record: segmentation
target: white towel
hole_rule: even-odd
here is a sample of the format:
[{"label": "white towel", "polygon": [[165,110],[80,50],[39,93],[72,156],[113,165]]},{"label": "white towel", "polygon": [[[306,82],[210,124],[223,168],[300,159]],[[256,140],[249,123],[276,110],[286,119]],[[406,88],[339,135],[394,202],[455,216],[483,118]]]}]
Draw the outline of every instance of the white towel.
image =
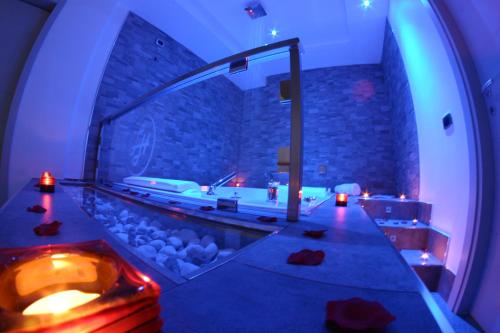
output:
[{"label": "white towel", "polygon": [[361,191],[359,184],[355,183],[351,183],[347,184],[343,184],[335,186],[335,189],[334,187],[336,193],[344,193],[350,195],[360,195]]},{"label": "white towel", "polygon": [[170,179],[158,178],[132,176],[130,177],[124,178],[123,182],[126,184],[134,185],[156,189],[159,189],[178,193],[183,192],[187,190],[194,189],[199,191],[201,187],[197,183],[190,181]]}]

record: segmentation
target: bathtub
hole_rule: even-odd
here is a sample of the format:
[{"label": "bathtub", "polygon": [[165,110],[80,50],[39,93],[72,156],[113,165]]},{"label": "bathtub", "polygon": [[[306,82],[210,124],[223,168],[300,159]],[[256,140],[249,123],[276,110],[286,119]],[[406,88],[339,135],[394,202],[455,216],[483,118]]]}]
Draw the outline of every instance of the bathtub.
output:
[{"label": "bathtub", "polygon": [[[207,195],[206,191],[202,191],[203,187],[189,189],[182,192],[174,192],[156,188],[150,184],[143,186],[127,183],[118,183],[117,185],[153,194],[156,199],[175,200],[192,204],[203,206],[207,205],[216,206],[217,199],[221,198],[238,200],[238,211],[246,213],[259,215],[273,213],[286,213],[287,209],[288,190],[288,186],[280,185],[278,191],[278,201],[267,201],[267,189],[262,188],[236,187],[226,186],[217,188],[214,195]],[[319,187],[302,187],[302,201],[300,210],[302,215],[310,215],[314,209],[332,197],[332,195],[328,189]]]}]

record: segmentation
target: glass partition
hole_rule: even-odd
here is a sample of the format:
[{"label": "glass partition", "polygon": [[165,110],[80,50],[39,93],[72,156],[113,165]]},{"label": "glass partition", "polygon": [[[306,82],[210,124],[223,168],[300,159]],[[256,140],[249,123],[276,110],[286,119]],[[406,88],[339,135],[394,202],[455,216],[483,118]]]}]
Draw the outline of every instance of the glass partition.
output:
[{"label": "glass partition", "polygon": [[[189,189],[188,196],[211,199],[222,198],[234,199],[251,210],[252,201],[260,212],[285,212],[290,220],[298,218],[300,208],[302,131],[300,88],[300,69],[298,40],[289,40],[255,49],[226,58],[179,77],[153,90],[101,122],[98,170],[96,174],[96,182],[134,185],[172,192],[177,194]],[[261,76],[262,72],[278,73],[267,77]]]}]

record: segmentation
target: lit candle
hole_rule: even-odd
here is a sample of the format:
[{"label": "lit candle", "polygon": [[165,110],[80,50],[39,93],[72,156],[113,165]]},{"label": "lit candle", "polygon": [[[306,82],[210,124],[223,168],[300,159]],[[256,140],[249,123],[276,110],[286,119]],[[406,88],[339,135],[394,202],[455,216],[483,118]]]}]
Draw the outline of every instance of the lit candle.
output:
[{"label": "lit candle", "polygon": [[344,193],[337,193],[336,196],[336,206],[340,206],[344,207],[347,206],[348,200],[348,195]]},{"label": "lit candle", "polygon": [[428,260],[430,257],[429,253],[426,250],[420,257],[422,260],[422,265],[426,265]]},{"label": "lit candle", "polygon": [[79,290],[72,289],[54,293],[39,299],[23,310],[23,315],[55,314],[59,314],[67,311],[71,309],[90,302],[100,296],[100,294],[83,292]]},{"label": "lit candle", "polygon": [[[54,332],[62,330],[69,332],[120,331],[133,331],[147,323],[154,323],[152,331],[160,331],[162,322],[156,315],[152,317],[150,304],[157,306],[160,289],[150,278],[132,267],[103,241],[93,241],[82,243],[60,244],[26,248],[0,249],[0,290],[2,290],[2,299],[7,300],[0,311],[0,322],[4,332]],[[147,300],[147,305],[141,304]],[[9,318],[19,318],[14,321]]]},{"label": "lit candle", "polygon": [[369,193],[370,192],[366,191],[362,194],[362,197],[366,199],[369,198]]},{"label": "lit candle", "polygon": [[204,186],[200,186],[200,191],[203,192],[208,192],[209,188],[209,186],[203,185]]},{"label": "lit candle", "polygon": [[39,181],[40,188],[40,192],[44,192],[53,193],[55,190],[55,178],[47,171],[46,171],[42,173],[42,174]]},{"label": "lit candle", "polygon": [[236,187],[240,187],[240,183],[238,181],[236,184]]},{"label": "lit candle", "polygon": [[419,222],[418,221],[417,219],[413,219],[412,222],[413,225],[415,225]]},{"label": "lit candle", "polygon": [[400,198],[399,196],[400,200],[405,200],[406,199],[406,195],[404,194],[400,194]]}]

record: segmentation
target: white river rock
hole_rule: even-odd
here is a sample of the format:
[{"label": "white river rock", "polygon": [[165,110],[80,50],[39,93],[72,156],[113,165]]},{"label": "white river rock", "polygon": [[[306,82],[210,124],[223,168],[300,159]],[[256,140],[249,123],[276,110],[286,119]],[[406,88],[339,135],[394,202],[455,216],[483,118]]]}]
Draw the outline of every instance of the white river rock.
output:
[{"label": "white river rock", "polygon": [[200,242],[200,244],[204,247],[205,247],[211,243],[215,242],[215,240],[213,236],[209,235],[204,235],[206,236],[203,236]]},{"label": "white river rock", "polygon": [[189,243],[189,241],[193,240],[198,239],[196,232],[190,229],[182,229],[172,234],[172,236],[178,237],[185,244]]},{"label": "white river rock", "polygon": [[149,242],[149,245],[153,246],[157,250],[159,250],[165,246],[166,244],[163,240],[157,239]]},{"label": "white river rock", "polygon": [[153,239],[156,239],[167,240],[168,236],[168,233],[166,231],[158,230],[159,231],[155,231],[151,234],[151,238]]},{"label": "white river rock", "polygon": [[177,255],[177,251],[176,250],[173,246],[169,245],[165,245],[167,246],[163,246],[159,251],[159,253],[166,254],[164,255],[171,256],[175,256]]},{"label": "white river rock", "polygon": [[182,276],[186,276],[191,273],[199,269],[200,268],[199,266],[188,262],[184,262],[183,260],[179,259],[177,259],[177,263],[179,267],[180,271],[180,273]]},{"label": "white river rock", "polygon": [[138,247],[137,246],[137,251],[146,258],[153,259],[156,257],[157,252],[155,248],[153,246],[149,245],[142,245]]},{"label": "white river rock", "polygon": [[219,258],[223,258],[228,256],[236,252],[236,250],[229,248],[225,249],[221,249],[218,253],[217,257]]},{"label": "white river rock", "polygon": [[212,242],[213,243],[208,244],[204,250],[203,255],[203,259],[205,262],[209,262],[216,256],[218,252],[218,248],[216,244]]},{"label": "white river rock", "polygon": [[181,239],[177,237],[173,236],[167,238],[167,243],[171,245],[176,249],[180,249],[178,248],[182,247],[183,243]]},{"label": "white river rock", "polygon": [[119,217],[120,221],[125,222],[127,221],[129,215],[128,210],[125,209],[120,212]]}]

